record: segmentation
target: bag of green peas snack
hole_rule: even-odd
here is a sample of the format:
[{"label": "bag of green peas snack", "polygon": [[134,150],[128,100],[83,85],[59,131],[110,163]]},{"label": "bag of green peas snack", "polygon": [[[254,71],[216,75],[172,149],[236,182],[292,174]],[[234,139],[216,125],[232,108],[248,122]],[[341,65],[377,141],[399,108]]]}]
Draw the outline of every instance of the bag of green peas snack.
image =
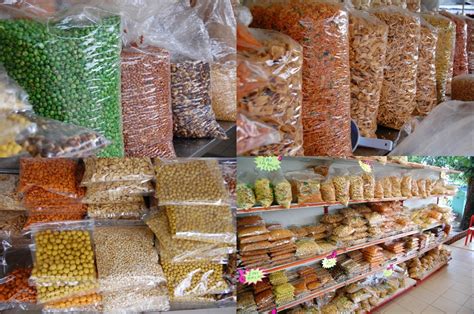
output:
[{"label": "bag of green peas snack", "polygon": [[124,155],[120,98],[120,86],[121,18],[92,7],[71,7],[69,11],[47,20],[18,9],[12,9],[10,5],[0,4],[0,9],[8,14],[0,16],[0,64],[4,66],[9,76],[15,80],[26,92],[35,112],[42,116],[90,128],[104,135],[112,143],[98,155],[120,157]]}]

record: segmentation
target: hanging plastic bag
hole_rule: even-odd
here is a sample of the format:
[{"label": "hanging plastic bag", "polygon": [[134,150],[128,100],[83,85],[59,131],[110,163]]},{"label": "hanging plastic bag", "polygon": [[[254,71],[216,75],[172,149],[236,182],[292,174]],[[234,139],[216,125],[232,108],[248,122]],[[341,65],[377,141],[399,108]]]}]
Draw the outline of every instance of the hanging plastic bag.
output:
[{"label": "hanging plastic bag", "polygon": [[369,200],[375,198],[375,193],[376,183],[374,175],[370,172],[366,172],[364,171],[361,176],[363,181],[363,185],[364,197],[365,200]]},{"label": "hanging plastic bag", "polygon": [[270,174],[271,179],[271,183],[273,190],[276,203],[286,208],[290,208],[293,197],[292,196],[292,187],[290,183],[281,172],[274,172]]},{"label": "hanging plastic bag", "polygon": [[303,97],[302,116],[304,132],[304,151],[306,156],[327,155],[332,156],[351,155],[350,124],[350,78],[348,32],[349,18],[347,13],[340,4],[320,1],[298,1],[276,0],[262,2],[254,0],[246,2],[250,5],[254,20],[251,26],[280,31],[289,36],[305,47],[303,54],[306,63],[303,67]]},{"label": "hanging plastic bag", "polygon": [[353,200],[361,200],[365,199],[364,196],[364,180],[362,176],[363,171],[361,171],[360,167],[353,167],[348,170],[349,172],[349,179],[350,187],[349,191],[350,199]]},{"label": "hanging plastic bag", "polygon": [[436,75],[436,50],[438,38],[438,30],[427,22],[422,18],[420,18],[421,24],[420,33],[419,56],[418,61],[416,94],[415,98],[416,106],[413,115],[427,115],[437,104]]},{"label": "hanging plastic bag", "polygon": [[183,205],[174,205],[172,206],[164,206],[168,218],[170,230],[174,238],[179,239],[199,241],[213,243],[221,243],[234,244],[236,240],[235,231],[232,212],[230,206],[194,205],[189,206]]},{"label": "hanging plastic bag", "polygon": [[387,46],[387,40],[388,26],[380,20],[367,12],[355,10],[349,10],[349,52],[351,76],[351,118],[356,121],[362,136],[367,137],[376,137],[378,108],[383,80],[383,71],[385,64],[385,57]]},{"label": "hanging plastic bag", "polygon": [[144,156],[170,158],[175,156],[173,144],[173,124],[171,104],[170,85],[171,76],[170,69],[170,57],[168,52],[162,49],[153,47],[129,48],[122,51],[121,58],[122,89],[121,93],[123,117],[123,129],[125,150],[126,156],[139,157]]},{"label": "hanging plastic bag", "polygon": [[[113,143],[99,154],[103,156],[123,156],[123,142],[121,120],[120,93],[120,17],[112,15],[104,11],[90,7],[74,6],[64,13],[58,14],[51,20],[46,21],[44,17],[38,16],[33,17],[23,10],[13,9],[9,5],[1,4],[7,18],[0,19],[0,40],[7,44],[0,46],[0,60],[9,74],[28,94],[28,98],[36,114],[64,122],[87,127],[99,132]],[[18,45],[19,42],[29,42],[29,45]],[[31,58],[39,54],[41,58]],[[17,32],[21,28],[25,32]],[[9,50],[9,46],[17,48]]]},{"label": "hanging plastic bag", "polygon": [[411,175],[408,171],[402,174],[401,185],[401,193],[403,197],[410,198],[413,196],[417,196],[415,195],[413,195],[413,187],[412,189],[413,180]]},{"label": "hanging plastic bag", "polygon": [[347,170],[341,169],[334,169],[334,176],[332,179],[334,185],[336,200],[346,206],[349,204],[350,196],[350,186],[349,173]]},{"label": "hanging plastic bag", "polygon": [[176,160],[166,160],[156,161],[155,169],[157,185],[155,195],[159,202],[160,206],[171,205],[230,205],[229,196],[223,180],[222,173],[217,160],[213,159],[178,159]]},{"label": "hanging plastic bag", "polygon": [[456,34],[456,27],[454,23],[447,18],[439,14],[431,13],[424,13],[420,15],[428,22],[438,30],[438,38],[436,50],[436,81],[437,87],[438,103],[446,101],[446,95],[451,93],[451,82],[453,74],[453,65]]},{"label": "hanging plastic bag", "polygon": [[144,221],[155,234],[160,246],[160,253],[161,261],[173,263],[200,261],[210,261],[220,263],[227,261],[229,254],[235,251],[235,242],[231,244],[215,243],[210,243],[190,240],[174,239],[170,231],[168,218],[163,210],[157,210],[159,211],[154,211],[144,217]]},{"label": "hanging plastic bag", "polygon": [[472,114],[474,107],[472,102],[449,101],[439,105],[432,111],[430,115],[423,120],[408,137],[403,140],[391,153],[391,155],[405,155],[424,156],[435,155],[458,156],[469,156],[474,154],[474,131],[471,126],[474,124],[474,117]]},{"label": "hanging plastic bag", "polygon": [[467,43],[468,36],[467,29],[467,25],[464,19],[460,17],[446,11],[441,11],[440,14],[448,18],[455,23],[456,27],[456,35],[454,55],[453,73],[453,77],[464,74],[468,74],[468,66]]},{"label": "hanging plastic bag", "polygon": [[323,177],[314,173],[314,172],[307,170],[305,171],[297,171],[285,173],[286,178],[288,179],[292,187],[293,201],[299,204],[312,203],[316,203],[323,202],[321,191],[321,182],[323,179]]},{"label": "hanging plastic bag", "polygon": [[394,171],[390,173],[389,177],[391,185],[392,198],[393,197],[402,197],[401,182],[402,179],[401,178],[398,171]]},{"label": "hanging plastic bag", "polygon": [[249,173],[245,173],[238,177],[237,190],[237,209],[248,209],[253,207],[256,203],[256,199],[253,187],[254,180],[253,175]]},{"label": "hanging plastic bag", "polygon": [[391,6],[389,7],[383,7],[371,10],[373,14],[388,25],[388,36],[386,60],[386,64],[384,70],[384,81],[382,87],[377,121],[381,125],[395,129],[400,129],[410,118],[416,104],[415,101],[418,58],[418,50],[420,39],[420,18],[414,14],[406,10]]},{"label": "hanging plastic bag", "polygon": [[[287,36],[274,31],[257,29],[249,29],[242,25],[238,27],[238,109],[241,118],[255,121],[254,125],[258,128],[262,124],[269,127],[274,131],[260,139],[266,142],[245,153],[249,155],[274,155],[295,156],[303,154],[303,133],[301,116],[302,92],[302,78],[301,74],[303,61],[302,48],[299,44]],[[279,138],[272,139],[275,131]]]},{"label": "hanging plastic bag", "polygon": [[255,121],[248,118],[249,115],[242,112],[237,113],[237,155],[242,155],[248,153],[253,150],[268,145],[280,143],[281,139],[279,132],[270,126],[265,124],[261,122]]},{"label": "hanging plastic bag", "polygon": [[259,176],[255,181],[254,186],[254,188],[257,206],[258,205],[267,208],[271,206],[273,202],[274,198],[273,191],[271,185],[271,183],[269,179],[260,175]]}]

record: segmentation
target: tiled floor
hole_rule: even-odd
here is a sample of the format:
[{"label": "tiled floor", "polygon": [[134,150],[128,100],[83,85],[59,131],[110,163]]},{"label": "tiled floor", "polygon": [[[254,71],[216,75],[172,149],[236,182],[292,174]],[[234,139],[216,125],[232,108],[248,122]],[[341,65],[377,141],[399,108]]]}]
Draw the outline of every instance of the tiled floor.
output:
[{"label": "tiled floor", "polygon": [[435,314],[439,313],[452,314],[456,313],[465,314],[474,314],[474,240],[473,245],[464,246],[464,238],[449,246],[452,252],[452,259],[447,267],[443,268],[432,276],[405,294],[390,302],[374,313],[393,314],[401,314],[420,313]]}]

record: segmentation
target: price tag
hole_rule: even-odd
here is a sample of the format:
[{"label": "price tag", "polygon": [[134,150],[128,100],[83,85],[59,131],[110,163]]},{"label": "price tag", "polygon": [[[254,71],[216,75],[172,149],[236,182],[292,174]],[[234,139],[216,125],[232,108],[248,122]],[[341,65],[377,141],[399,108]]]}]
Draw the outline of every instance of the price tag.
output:
[{"label": "price tag", "polygon": [[372,166],[370,162],[368,161],[367,161],[360,160],[358,161],[359,165],[364,172],[371,173],[372,171]]},{"label": "price tag", "polygon": [[244,284],[255,284],[260,281],[262,281],[264,277],[264,274],[260,269],[256,268],[258,269],[253,269],[242,271],[244,270],[239,270],[239,282],[243,283]]},{"label": "price tag", "polygon": [[388,277],[387,278],[392,276],[393,274],[393,264],[391,264],[386,268],[388,269],[385,269],[383,273],[384,277]]},{"label": "price tag", "polygon": [[280,156],[276,156],[266,157],[260,156],[255,158],[255,163],[258,170],[270,172],[280,170],[282,157]]},{"label": "price tag", "polygon": [[337,258],[337,252],[335,251],[334,250],[331,254],[322,260],[322,264],[323,268],[327,268],[326,269],[334,267],[336,265],[337,261],[336,256]]}]

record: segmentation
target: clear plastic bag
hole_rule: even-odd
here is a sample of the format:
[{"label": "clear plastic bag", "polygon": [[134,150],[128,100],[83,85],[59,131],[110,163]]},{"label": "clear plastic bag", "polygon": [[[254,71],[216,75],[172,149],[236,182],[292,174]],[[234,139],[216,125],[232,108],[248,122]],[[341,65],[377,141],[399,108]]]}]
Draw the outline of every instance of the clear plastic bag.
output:
[{"label": "clear plastic bag", "polygon": [[419,115],[426,116],[437,104],[436,75],[436,50],[438,38],[438,30],[427,22],[422,18],[420,18],[421,23],[420,34],[419,53],[417,73],[417,83],[415,100],[416,106],[413,115]]},{"label": "clear plastic bag", "polygon": [[237,208],[242,209],[248,209],[254,206],[256,203],[255,195],[253,190],[252,187],[245,183],[238,183],[237,186]]},{"label": "clear plastic bag", "polygon": [[170,307],[168,292],[165,284],[155,287],[148,287],[132,289],[125,289],[118,291],[112,291],[103,293],[103,297],[102,308],[104,313],[118,313],[123,314],[139,312],[162,311],[169,311]]},{"label": "clear plastic bag", "polygon": [[374,196],[376,199],[380,199],[384,198],[384,193],[383,178],[380,178],[375,181]]},{"label": "clear plastic bag", "polygon": [[450,93],[451,89],[451,82],[453,74],[453,65],[456,34],[456,27],[454,23],[447,18],[439,14],[431,13],[424,13],[420,16],[437,29],[438,33],[438,38],[436,50],[436,81],[437,87],[438,103],[446,101],[446,95]]},{"label": "clear plastic bag", "polygon": [[85,188],[79,188],[77,189],[74,197],[71,197],[51,192],[39,187],[31,187],[28,191],[24,193],[22,201],[23,206],[28,209],[30,214],[34,211],[40,211],[50,209],[55,209],[68,208],[72,206],[81,206],[81,200],[85,193]]},{"label": "clear plastic bag", "polygon": [[179,239],[199,241],[213,243],[220,243],[235,244],[236,238],[232,212],[230,206],[195,205],[189,206],[183,205],[164,206],[168,217],[170,230],[174,238]]},{"label": "clear plastic bag", "polygon": [[295,171],[291,172],[285,173],[286,178],[288,179],[291,184],[292,189],[293,199],[298,204],[323,202],[323,200],[320,187],[321,187],[321,181],[323,178],[322,176],[318,175],[311,171]]},{"label": "clear plastic bag", "polygon": [[[36,246],[32,250],[34,266],[30,280],[30,284],[36,285],[38,292],[38,302],[42,303],[66,298],[79,295],[85,295],[93,292],[99,286],[96,277],[96,268],[94,260],[94,253],[91,234],[93,226],[93,221],[73,221],[67,222],[63,222],[32,225],[31,232]],[[56,255],[49,253],[56,250]]]},{"label": "clear plastic bag", "polygon": [[329,178],[322,182],[321,183],[321,188],[320,186],[322,198],[325,202],[335,202],[336,200],[336,195],[334,183],[332,178]]},{"label": "clear plastic bag", "polygon": [[131,219],[135,220],[140,219],[147,213],[148,209],[145,204],[143,199],[141,203],[128,203],[106,204],[89,204],[87,207],[87,214],[89,218],[100,219]]},{"label": "clear plastic bag", "polygon": [[13,235],[20,235],[23,229],[26,222],[27,217],[24,212],[16,211],[6,211],[2,210],[0,217],[0,232],[6,232]]},{"label": "clear plastic bag", "polygon": [[122,51],[121,60],[122,89],[121,93],[123,117],[123,129],[125,152],[127,156],[138,157],[144,156],[169,158],[176,157],[173,145],[173,121],[171,105],[170,84],[171,79],[170,66],[170,57],[168,52],[162,49],[153,47],[129,48]]},{"label": "clear plastic bag", "polygon": [[[248,136],[260,138],[262,143],[255,143],[250,151],[244,151],[249,155],[279,155],[292,156],[303,155],[303,131],[301,114],[302,104],[302,66],[303,62],[302,47],[290,38],[275,31],[258,29],[249,29],[239,24],[238,33],[238,111],[244,116],[238,116],[249,121],[242,121],[243,125],[249,125],[243,130],[250,129],[245,133],[251,133],[254,128],[265,136]],[[262,126],[269,126],[268,130]]]},{"label": "clear plastic bag", "polygon": [[466,21],[467,27],[467,35],[468,35],[467,39],[467,43],[468,63],[469,73],[474,73],[474,18],[466,16],[463,16],[465,23]]},{"label": "clear plastic bag", "polygon": [[365,184],[364,180],[362,176],[363,172],[360,168],[359,166],[348,169],[349,173],[349,174],[348,178],[350,186],[349,191],[349,196],[351,200],[361,200],[365,199],[364,196],[364,188]]},{"label": "clear plastic bag", "polygon": [[375,16],[388,25],[388,38],[387,45],[386,62],[384,70],[384,81],[382,87],[377,121],[381,125],[395,129],[399,129],[410,119],[415,106],[416,86],[418,59],[418,50],[420,39],[420,18],[414,14],[406,10],[391,6],[378,8],[371,11]]},{"label": "clear plastic bag", "polygon": [[258,121],[252,120],[247,116],[249,115],[242,112],[238,112],[237,117],[237,155],[242,155],[250,151],[259,147],[278,143],[281,139],[279,132],[270,126]]},{"label": "clear plastic bag", "polygon": [[182,61],[171,63],[171,95],[174,129],[174,135],[179,137],[194,138],[205,138],[209,137],[223,139],[227,138],[224,130],[217,122],[211,104],[211,82],[210,67],[209,63],[202,61]]},{"label": "clear plastic bag", "polygon": [[401,178],[399,175],[398,171],[394,172],[391,173],[389,177],[391,184],[391,191],[392,197],[402,197],[401,186]]},{"label": "clear plastic bag", "polygon": [[109,182],[133,181],[142,182],[151,181],[154,177],[154,172],[150,157],[136,158],[131,157],[127,158],[88,158],[84,160],[85,166],[85,172],[80,185],[86,186],[91,184]]},{"label": "clear plastic bag", "polygon": [[36,125],[33,124],[27,119],[21,115],[15,113],[4,116],[0,112],[0,158],[16,157],[16,156],[20,157],[22,153],[25,153],[24,148],[17,143],[17,139],[20,134],[28,134],[36,129]]},{"label": "clear plastic bag", "polygon": [[17,191],[20,193],[24,193],[34,187],[39,187],[50,192],[73,197],[77,196],[78,191],[76,175],[78,174],[78,165],[77,161],[72,159],[58,158],[51,159],[43,158],[22,158],[20,162],[20,177]]},{"label": "clear plastic bag", "polygon": [[167,278],[168,291],[171,299],[176,297],[191,296],[200,296],[208,294],[217,294],[224,293],[230,289],[224,279],[223,265],[218,263],[206,262],[171,263],[167,262],[162,262],[164,272]]},{"label": "clear plastic bag", "polygon": [[[121,45],[120,36],[121,32],[120,17],[111,15],[104,11],[90,7],[73,6],[70,10],[61,13],[48,20],[38,15],[33,16],[23,9],[13,9],[7,4],[0,5],[6,13],[0,21],[0,40],[7,44],[0,46],[0,60],[9,74],[27,92],[35,113],[53,119],[90,128],[104,135],[113,143],[99,154],[106,156],[123,156],[123,145],[120,98],[120,55]],[[27,45],[19,45],[20,42],[31,43]],[[36,59],[31,56],[41,56]]]},{"label": "clear plastic bag", "polygon": [[85,312],[98,312],[102,304],[102,295],[95,293],[77,297],[68,298],[60,301],[53,302],[49,302],[44,305],[42,312],[45,313]]},{"label": "clear plastic bag", "polygon": [[374,16],[366,12],[354,10],[349,10],[349,52],[351,76],[351,118],[356,122],[362,136],[367,137],[376,137],[378,108],[383,80],[383,74],[385,63],[385,55],[387,47],[387,40],[388,26]]},{"label": "clear plastic bag", "polygon": [[440,14],[448,18],[455,23],[456,27],[456,36],[454,54],[453,77],[464,74],[468,74],[468,66],[467,43],[468,36],[467,31],[467,24],[463,18],[453,14],[446,11],[441,11]]},{"label": "clear plastic bag", "polygon": [[171,205],[229,205],[229,196],[223,180],[222,173],[217,160],[211,159],[178,159],[166,161],[165,160],[157,161],[155,166],[157,186],[155,195],[159,202],[160,206]]},{"label": "clear plastic bag", "polygon": [[431,155],[462,156],[469,156],[474,154],[474,143],[472,140],[474,137],[474,131],[472,127],[474,120],[474,116],[472,115],[473,107],[472,102],[449,101],[438,105],[416,128],[412,133],[399,144],[390,154],[401,155],[427,156]]},{"label": "clear plastic bag", "polygon": [[224,160],[219,160],[219,163],[222,173],[225,184],[229,193],[231,204],[234,209],[236,206],[236,200],[237,196],[236,192],[237,186],[237,159],[226,159]]},{"label": "clear plastic bag", "polygon": [[154,236],[151,230],[140,222],[114,221],[96,223],[93,236],[95,249],[98,277],[101,291],[119,291],[123,289],[153,287],[166,282],[166,278],[159,263],[159,257],[157,249],[154,245]]},{"label": "clear plastic bag", "polygon": [[304,133],[304,151],[306,156],[327,155],[334,156],[351,155],[350,124],[350,78],[348,32],[349,16],[340,4],[320,1],[301,1],[273,0],[263,2],[255,0],[249,2],[253,16],[252,26],[280,31],[291,37],[305,47],[303,51],[305,63],[303,67],[303,107],[302,114]]},{"label": "clear plastic bag", "polygon": [[286,208],[290,208],[293,197],[292,196],[292,187],[289,181],[285,178],[281,172],[271,173],[271,183],[276,203]]},{"label": "clear plastic bag", "polygon": [[173,263],[200,261],[210,261],[220,263],[226,261],[229,253],[235,252],[235,243],[232,245],[201,242],[189,240],[173,239],[169,227],[168,219],[164,211],[160,210],[161,211],[155,211],[145,216],[144,221],[155,234],[160,245],[160,256],[162,261]]},{"label": "clear plastic bag", "polygon": [[266,208],[271,206],[273,202],[274,198],[273,191],[272,189],[270,180],[264,177],[260,177],[255,180],[254,189],[255,190],[256,202],[258,205]]},{"label": "clear plastic bag", "polygon": [[0,114],[15,112],[20,111],[28,111],[33,109],[27,100],[27,94],[19,87],[17,83],[10,78],[7,74],[3,66],[0,65]]},{"label": "clear plastic bag", "polygon": [[212,107],[217,120],[226,121],[236,121],[236,108],[235,104],[236,96],[236,69],[235,62],[228,62],[223,64],[217,63],[211,64],[211,91]]},{"label": "clear plastic bag", "polygon": [[346,206],[349,204],[350,196],[350,182],[348,172],[342,169],[335,169],[335,173],[333,178],[332,179],[334,185],[336,201],[340,202],[344,205]]},{"label": "clear plastic bag", "polygon": [[19,195],[15,192],[19,181],[18,175],[10,174],[0,174],[0,210],[19,211],[25,210],[21,203]]},{"label": "clear plastic bag", "polygon": [[407,9],[411,11],[416,13],[420,12],[421,8],[421,0],[408,0],[406,1],[407,7]]},{"label": "clear plastic bag", "polygon": [[363,181],[363,193],[364,199],[369,200],[375,198],[375,193],[376,183],[375,178],[373,174],[368,172],[363,172],[361,176]]},{"label": "clear plastic bag", "polygon": [[409,172],[407,172],[403,174],[401,181],[401,193],[403,197],[405,197],[409,198],[417,195],[412,195],[413,193],[413,186],[412,188],[413,181],[412,177]]},{"label": "clear plastic bag", "polygon": [[72,158],[85,157],[96,154],[111,143],[101,134],[95,131],[86,128],[41,117],[31,113],[23,113],[20,115],[36,126],[31,132],[23,132],[18,135],[16,141],[20,145],[31,155],[35,157],[56,158]]},{"label": "clear plastic bag", "polygon": [[87,204],[122,203],[139,203],[143,200],[142,196],[153,194],[154,188],[150,181],[143,183],[138,183],[134,181],[116,181],[118,182],[113,182],[94,184],[88,185],[86,194],[82,200],[82,202]]}]

